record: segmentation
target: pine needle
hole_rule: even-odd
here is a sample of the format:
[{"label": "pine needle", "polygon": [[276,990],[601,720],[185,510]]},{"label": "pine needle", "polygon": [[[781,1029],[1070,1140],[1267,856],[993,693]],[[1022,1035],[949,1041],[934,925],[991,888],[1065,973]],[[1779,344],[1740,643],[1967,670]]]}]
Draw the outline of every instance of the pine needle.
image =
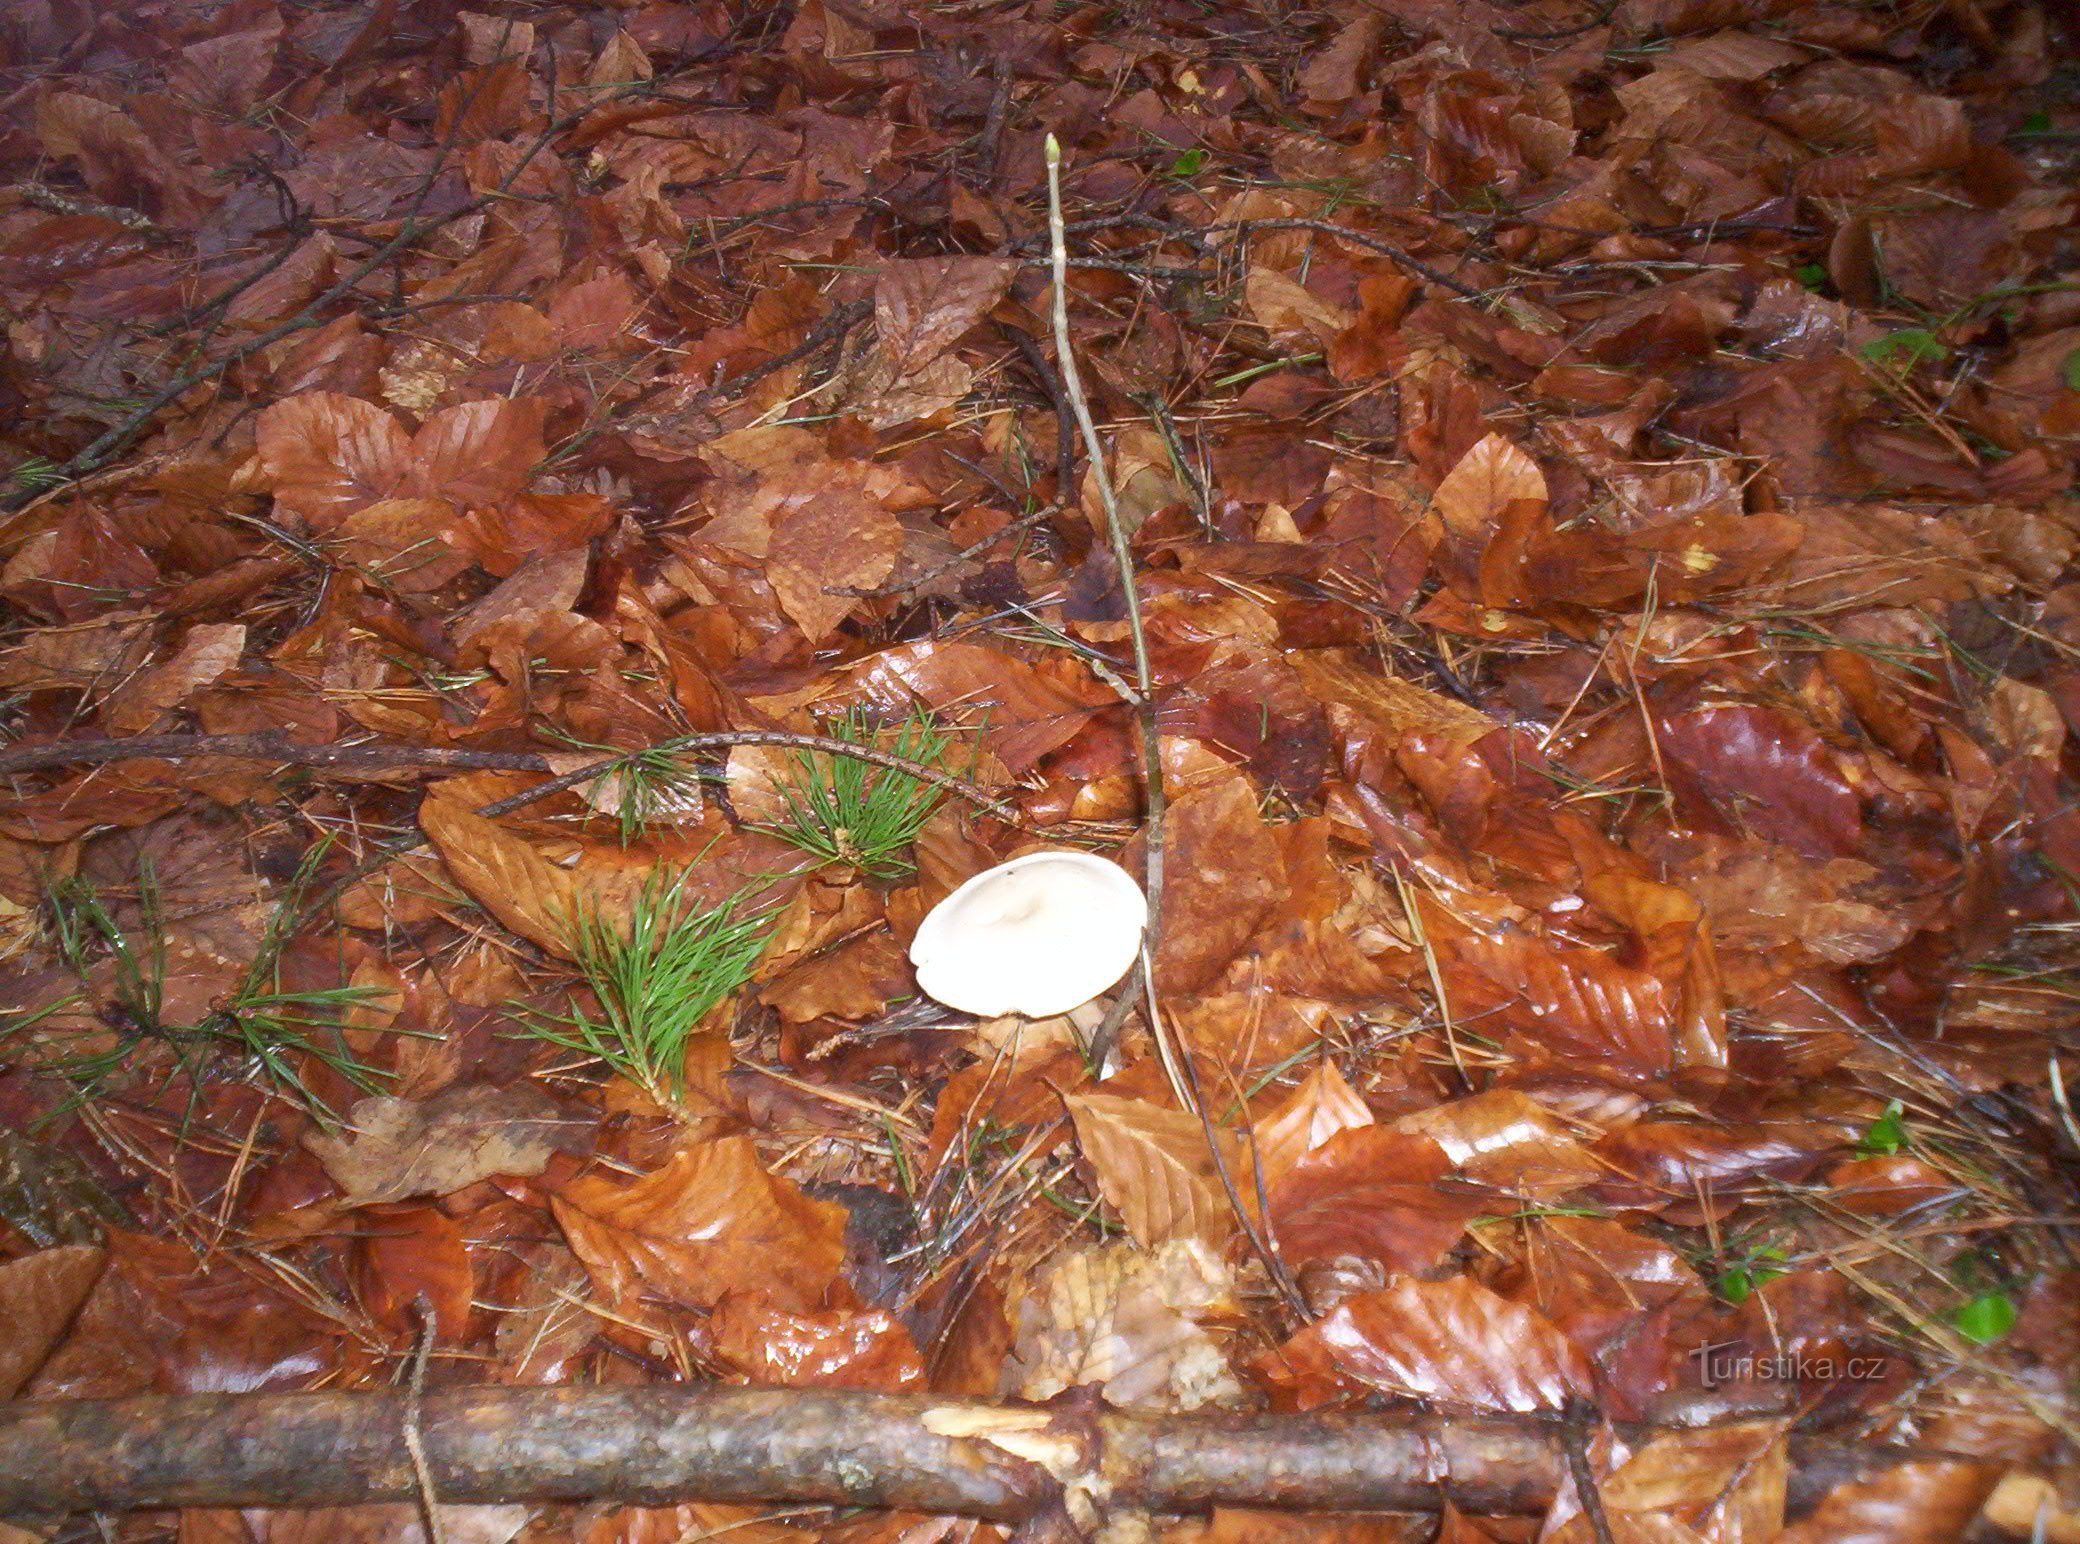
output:
[{"label": "pine needle", "polygon": [[748,981],[766,945],[774,909],[746,910],[747,890],[714,907],[693,909],[686,901],[687,872],[657,872],[636,896],[626,930],[595,907],[584,907],[569,923],[570,950],[598,1005],[598,1018],[577,1007],[560,1016],[525,1010],[520,1019],[528,1035],[595,1058],[666,1108],[680,1108],[685,1091],[685,1053],[706,1014]]}]

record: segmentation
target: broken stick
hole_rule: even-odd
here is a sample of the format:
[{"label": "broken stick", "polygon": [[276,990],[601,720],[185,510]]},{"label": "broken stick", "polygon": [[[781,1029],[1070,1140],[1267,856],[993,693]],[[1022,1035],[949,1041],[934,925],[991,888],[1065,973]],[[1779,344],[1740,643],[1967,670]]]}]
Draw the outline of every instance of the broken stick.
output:
[{"label": "broken stick", "polygon": [[[1069,1395],[1048,1405],[812,1389],[495,1387],[427,1391],[417,1414],[428,1472],[443,1503],[596,1498],[655,1504],[691,1499],[888,1506],[1016,1523],[1091,1505],[1183,1514],[1229,1504],[1328,1510],[1436,1511],[1447,1499],[1469,1513],[1533,1515],[1548,1506],[1566,1468],[1559,1424],[1534,1417],[1448,1417],[1424,1412],[1140,1415]],[[394,1393],[331,1391],[0,1403],[0,1516],[190,1506],[301,1507],[408,1499],[416,1494],[403,1397]],[[1794,1509],[1845,1479],[1925,1454],[1902,1448],[1807,1446],[1794,1451]]]}]

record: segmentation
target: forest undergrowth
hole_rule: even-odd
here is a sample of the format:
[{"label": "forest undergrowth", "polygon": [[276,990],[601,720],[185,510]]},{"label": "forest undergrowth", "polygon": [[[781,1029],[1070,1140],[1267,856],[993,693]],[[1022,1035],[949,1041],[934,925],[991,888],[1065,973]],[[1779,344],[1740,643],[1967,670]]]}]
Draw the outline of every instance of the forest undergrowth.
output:
[{"label": "forest undergrowth", "polygon": [[[1376,1408],[1568,1420],[1578,1469],[1536,1516],[1307,1514],[1246,1507],[1144,1522],[1171,1543],[2079,1539],[2080,505],[2080,71],[2071,16],[2041,0],[1323,0],[1319,3],[482,0],[11,0],[0,34],[0,1400],[398,1386],[423,1344],[425,1386],[734,1383],[1044,1399],[1083,1385],[1145,1413]],[[1152,999],[980,1022],[921,996],[906,951],[924,913],[970,875],[1040,845],[1107,855],[1150,882]],[[911,1544],[1005,1534],[952,1516],[693,1502],[441,1506],[451,1540]],[[410,1504],[0,1523],[0,1538],[254,1544],[423,1537]],[[1792,1505],[1794,1442],[1899,1455]],[[1048,235],[1048,136],[1059,144],[1067,282],[1056,295]]]}]

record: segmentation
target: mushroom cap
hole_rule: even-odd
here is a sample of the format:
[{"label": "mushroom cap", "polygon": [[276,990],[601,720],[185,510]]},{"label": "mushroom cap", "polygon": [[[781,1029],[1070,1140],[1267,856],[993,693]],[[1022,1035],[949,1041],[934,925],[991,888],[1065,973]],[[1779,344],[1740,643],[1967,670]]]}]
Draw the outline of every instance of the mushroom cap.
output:
[{"label": "mushroom cap", "polygon": [[1014,1013],[1037,1018],[1064,1014],[1100,994],[1123,976],[1136,959],[1147,920],[1147,900],[1139,885],[1116,863],[1081,851],[1045,850],[1024,855],[975,875],[942,900],[920,923],[909,953],[924,993],[947,1006],[985,1018]]}]

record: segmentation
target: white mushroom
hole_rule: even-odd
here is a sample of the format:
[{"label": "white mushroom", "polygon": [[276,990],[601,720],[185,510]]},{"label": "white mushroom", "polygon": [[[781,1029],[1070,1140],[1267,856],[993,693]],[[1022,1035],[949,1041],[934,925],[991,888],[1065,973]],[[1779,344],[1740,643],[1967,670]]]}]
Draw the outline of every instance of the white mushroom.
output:
[{"label": "white mushroom", "polygon": [[1026,854],[970,878],[926,914],[909,950],[921,988],[940,1003],[984,1018],[1013,1013],[1035,1018],[1066,1014],[1115,984],[1136,960],[1147,919],[1147,901],[1141,889],[1121,867],[1103,858],[1077,851],[1049,850]]}]

